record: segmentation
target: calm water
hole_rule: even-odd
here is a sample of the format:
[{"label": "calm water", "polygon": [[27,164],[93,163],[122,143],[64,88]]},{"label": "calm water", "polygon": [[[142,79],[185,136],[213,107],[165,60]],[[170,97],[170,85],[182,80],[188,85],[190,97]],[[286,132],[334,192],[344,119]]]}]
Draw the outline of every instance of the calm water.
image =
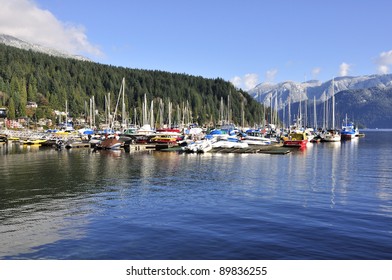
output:
[{"label": "calm water", "polygon": [[157,152],[149,153],[102,152],[93,153],[87,149],[63,151],[5,146],[0,146],[0,259],[392,259],[392,131],[365,131],[366,137],[343,143],[324,143],[309,145],[306,150],[284,155],[242,154],[215,154],[195,155]]}]

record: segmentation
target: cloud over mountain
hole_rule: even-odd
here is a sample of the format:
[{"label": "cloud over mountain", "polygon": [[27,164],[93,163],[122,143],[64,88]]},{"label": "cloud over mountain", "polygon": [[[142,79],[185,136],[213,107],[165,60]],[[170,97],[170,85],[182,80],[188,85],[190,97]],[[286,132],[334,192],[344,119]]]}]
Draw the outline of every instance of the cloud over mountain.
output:
[{"label": "cloud over mountain", "polygon": [[90,42],[86,34],[86,29],[82,26],[62,22],[55,17],[50,11],[39,8],[34,1],[28,0],[0,0],[1,9],[0,10],[0,33],[11,35],[26,41],[65,51],[69,53],[75,53],[95,56],[96,57],[103,55],[101,50]]},{"label": "cloud over mountain", "polygon": [[349,73],[351,66],[350,64],[344,62],[340,64],[339,69],[339,76],[348,76],[349,74]]},{"label": "cloud over mountain", "polygon": [[389,72],[389,68],[391,64],[392,66],[392,50],[388,51],[387,51],[380,53],[379,57],[376,59],[376,63],[378,66],[378,72],[381,74],[385,74]]},{"label": "cloud over mountain", "polygon": [[249,90],[255,87],[258,83],[258,75],[254,73],[247,73],[249,74],[245,74],[242,78],[238,76],[233,77],[230,81],[234,86],[238,88],[242,88],[245,90]]}]

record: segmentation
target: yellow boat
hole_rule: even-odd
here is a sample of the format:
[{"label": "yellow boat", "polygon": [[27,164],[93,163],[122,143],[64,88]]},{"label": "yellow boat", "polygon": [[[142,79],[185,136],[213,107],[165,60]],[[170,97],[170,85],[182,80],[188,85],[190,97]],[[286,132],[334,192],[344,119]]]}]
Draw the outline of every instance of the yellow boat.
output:
[{"label": "yellow boat", "polygon": [[27,140],[26,140],[22,143],[25,145],[41,145],[41,144],[46,142],[48,140],[44,139],[29,139]]},{"label": "yellow boat", "polygon": [[290,147],[302,147],[300,148],[306,147],[307,142],[308,142],[307,136],[305,132],[291,132],[288,137],[284,137],[283,139],[284,141],[283,146]]},{"label": "yellow boat", "polygon": [[158,143],[173,144],[177,143],[177,137],[175,136],[162,135],[158,135],[150,139],[150,142],[154,143]]},{"label": "yellow boat", "polygon": [[7,139],[9,141],[20,141],[20,138],[15,136],[8,136]]}]

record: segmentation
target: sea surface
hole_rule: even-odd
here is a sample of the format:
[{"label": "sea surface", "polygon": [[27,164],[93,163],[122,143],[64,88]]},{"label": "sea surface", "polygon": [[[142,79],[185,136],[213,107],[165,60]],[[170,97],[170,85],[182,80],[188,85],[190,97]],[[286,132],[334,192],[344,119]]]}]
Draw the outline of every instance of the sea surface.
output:
[{"label": "sea surface", "polygon": [[338,143],[309,144],[305,150],[297,150],[285,155],[251,154],[183,154],[172,152],[117,152],[103,151],[93,152],[87,148],[58,151],[49,148],[27,147],[16,145],[0,145],[0,259],[30,259],[123,260],[143,259],[148,260],[173,259],[177,260],[194,259],[269,259],[273,260],[318,259],[392,259],[392,130],[368,130],[364,138]]}]

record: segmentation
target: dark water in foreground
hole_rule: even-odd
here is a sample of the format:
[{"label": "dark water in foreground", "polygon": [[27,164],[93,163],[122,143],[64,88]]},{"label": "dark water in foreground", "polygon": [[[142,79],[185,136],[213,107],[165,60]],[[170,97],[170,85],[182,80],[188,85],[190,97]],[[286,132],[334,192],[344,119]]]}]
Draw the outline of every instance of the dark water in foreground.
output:
[{"label": "dark water in foreground", "polygon": [[59,152],[51,149],[20,148],[12,146],[0,146],[0,259],[388,259],[392,259],[392,131],[366,131],[366,137],[347,142],[311,144],[303,151],[296,151],[287,155],[243,154],[215,154],[195,155],[157,152],[151,153],[101,152],[93,153],[87,149],[64,151]]}]

